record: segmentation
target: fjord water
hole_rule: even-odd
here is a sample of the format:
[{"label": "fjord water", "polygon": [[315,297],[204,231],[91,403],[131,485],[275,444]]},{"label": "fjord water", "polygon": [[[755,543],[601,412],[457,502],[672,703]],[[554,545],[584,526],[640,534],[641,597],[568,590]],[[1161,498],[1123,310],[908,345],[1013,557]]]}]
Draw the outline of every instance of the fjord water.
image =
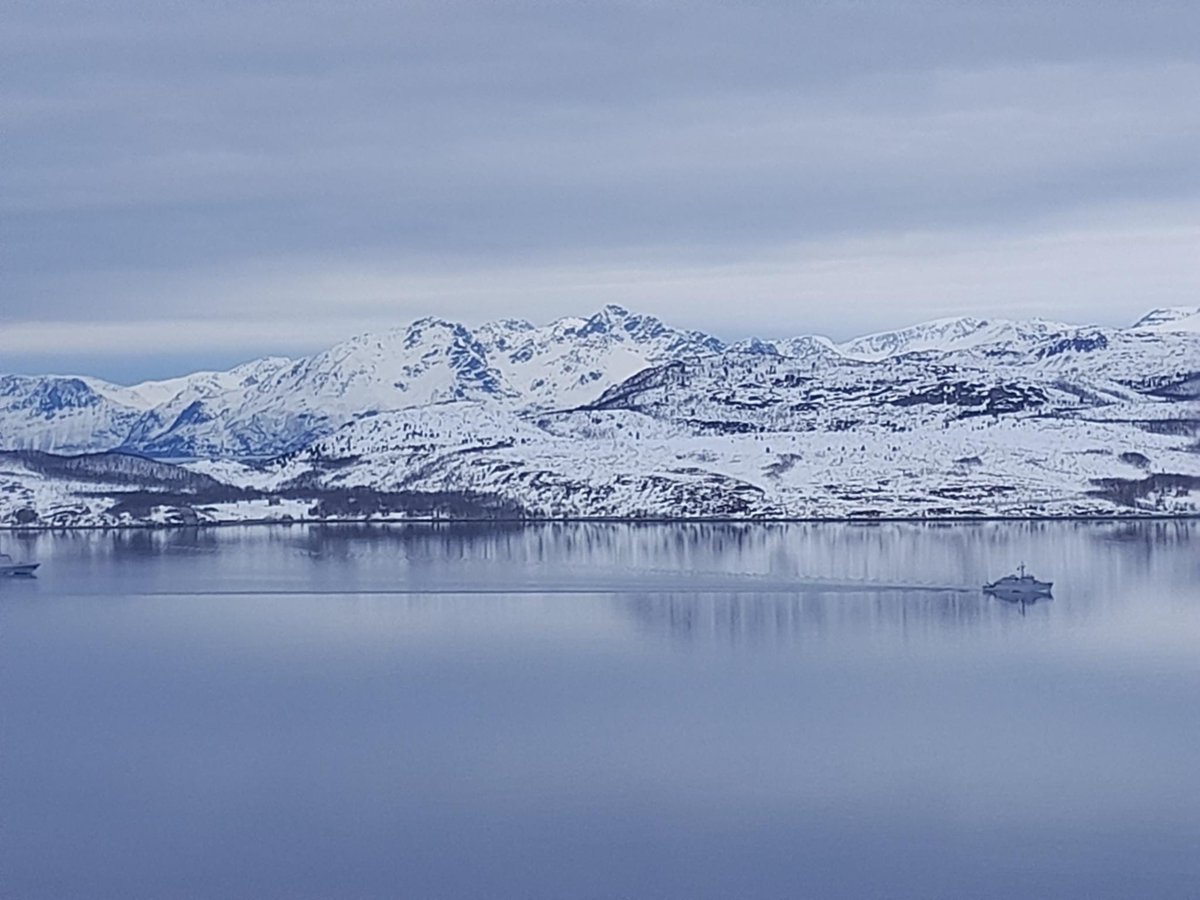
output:
[{"label": "fjord water", "polygon": [[[44,562],[38,579],[0,583],[0,896],[17,898],[768,897],[1196,897],[1200,874],[1200,525],[1192,522],[950,525],[602,525],[247,528],[0,536],[0,549]],[[1055,584],[1054,599],[1022,607],[987,598],[977,587],[1024,562]]]}]

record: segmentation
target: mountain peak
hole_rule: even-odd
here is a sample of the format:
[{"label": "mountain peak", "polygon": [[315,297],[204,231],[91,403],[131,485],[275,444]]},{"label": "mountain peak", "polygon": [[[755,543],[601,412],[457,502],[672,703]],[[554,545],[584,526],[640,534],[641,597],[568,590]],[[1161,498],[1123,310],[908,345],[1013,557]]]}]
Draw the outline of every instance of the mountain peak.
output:
[{"label": "mountain peak", "polygon": [[627,323],[630,317],[629,310],[616,304],[607,304],[589,318],[578,331],[579,336],[608,333]]},{"label": "mountain peak", "polygon": [[600,312],[594,314],[592,318],[601,317],[609,319],[623,319],[629,316],[630,312],[623,306],[619,304],[606,304],[600,307]]},{"label": "mountain peak", "polygon": [[406,332],[410,339],[419,337],[428,331],[444,331],[454,336],[459,337],[470,334],[462,323],[453,322],[436,316],[427,316],[414,320],[408,327]]}]

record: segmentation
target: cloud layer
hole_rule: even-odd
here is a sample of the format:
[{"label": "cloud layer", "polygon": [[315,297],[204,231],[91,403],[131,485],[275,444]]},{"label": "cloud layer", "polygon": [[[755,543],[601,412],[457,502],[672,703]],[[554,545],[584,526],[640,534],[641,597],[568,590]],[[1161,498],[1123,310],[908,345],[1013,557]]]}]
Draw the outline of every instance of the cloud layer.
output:
[{"label": "cloud layer", "polygon": [[0,369],[72,368],[72,363],[117,357],[130,377],[226,356],[308,349],[351,333],[434,313],[476,321],[509,314],[544,319],[615,301],[724,333],[856,332],[936,315],[977,312],[1123,322],[1151,306],[1200,302],[1200,50],[1200,14],[1187,4],[905,3],[738,4],[614,3],[40,3],[15,4],[0,42],[7,65],[0,105],[6,137],[0,183],[4,301],[0,309]]}]

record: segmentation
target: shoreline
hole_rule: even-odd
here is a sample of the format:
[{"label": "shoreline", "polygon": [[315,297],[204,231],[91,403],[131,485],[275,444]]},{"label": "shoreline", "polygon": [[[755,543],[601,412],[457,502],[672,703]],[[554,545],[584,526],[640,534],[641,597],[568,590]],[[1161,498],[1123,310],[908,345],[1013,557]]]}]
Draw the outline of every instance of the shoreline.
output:
[{"label": "shoreline", "polygon": [[1130,513],[1130,514],[1038,516],[1034,515],[946,516],[770,517],[624,517],[602,516],[546,517],[435,517],[336,519],[307,518],[226,520],[190,523],[135,523],[56,525],[0,525],[0,533],[47,533],[51,532],[216,529],[243,527],[339,526],[476,525],[618,524],[625,525],[687,525],[710,524],[765,525],[790,524],[846,524],[869,525],[892,523],[949,525],[953,524],[1014,523],[1200,521],[1200,513],[1173,514],[1155,513]]}]

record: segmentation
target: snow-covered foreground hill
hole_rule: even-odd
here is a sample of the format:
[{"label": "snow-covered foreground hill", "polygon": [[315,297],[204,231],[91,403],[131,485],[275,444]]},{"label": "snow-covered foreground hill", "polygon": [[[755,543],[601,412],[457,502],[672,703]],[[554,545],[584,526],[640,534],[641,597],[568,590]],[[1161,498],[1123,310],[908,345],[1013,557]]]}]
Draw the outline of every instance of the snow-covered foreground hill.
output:
[{"label": "snow-covered foreground hill", "polygon": [[[0,449],[0,506],[0,523],[85,524],[253,519],[442,516],[615,516],[852,517],[1200,513],[1200,310],[1156,310],[1126,329],[966,318],[941,320],[838,344],[819,336],[727,343],[610,306],[589,318],[563,319],[543,327],[511,319],[475,328],[429,318],[378,336],[361,336],[304,360],[263,359],[233,369],[123,388],[88,378],[0,376]],[[195,484],[129,481],[127,464],[95,462],[85,475],[30,459],[30,449],[62,454],[94,452],[109,460],[131,454],[185,460],[186,471],[208,477]],[[105,467],[124,473],[115,483]]]}]

